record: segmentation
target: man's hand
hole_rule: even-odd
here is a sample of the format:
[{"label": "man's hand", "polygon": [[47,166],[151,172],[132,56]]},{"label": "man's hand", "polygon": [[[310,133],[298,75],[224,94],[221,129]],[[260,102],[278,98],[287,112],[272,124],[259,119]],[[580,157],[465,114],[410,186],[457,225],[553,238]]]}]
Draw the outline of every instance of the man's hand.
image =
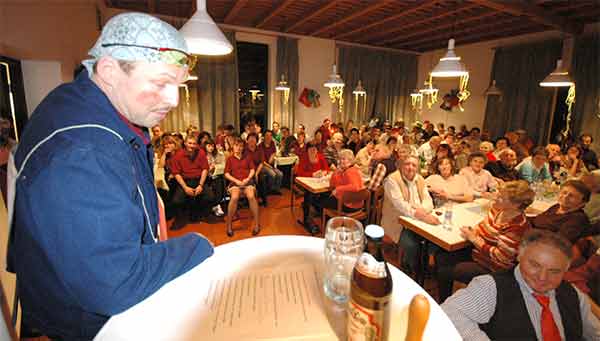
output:
[{"label": "man's hand", "polygon": [[422,208],[416,208],[414,215],[416,219],[420,220],[426,223],[433,225],[438,225],[441,223],[440,222],[437,217],[428,213]]},{"label": "man's hand", "polygon": [[200,183],[194,190],[194,195],[196,195],[196,196],[202,193],[203,189],[203,187]]},{"label": "man's hand", "polygon": [[185,193],[187,194],[185,195],[191,196],[195,196],[195,190],[187,186],[186,186],[183,188]]},{"label": "man's hand", "polygon": [[442,199],[449,199],[449,195],[448,194],[445,190],[441,189],[439,190],[432,190],[433,193],[437,196]]}]

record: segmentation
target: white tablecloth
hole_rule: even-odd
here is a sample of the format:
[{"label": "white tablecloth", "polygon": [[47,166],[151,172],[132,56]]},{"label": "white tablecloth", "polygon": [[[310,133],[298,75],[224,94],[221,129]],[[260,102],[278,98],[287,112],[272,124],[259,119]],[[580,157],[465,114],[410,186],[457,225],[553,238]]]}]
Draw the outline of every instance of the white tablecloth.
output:
[{"label": "white tablecloth", "polygon": [[[210,291],[208,282],[270,269],[276,273],[304,263],[322,270],[324,240],[320,238],[297,236],[271,236],[254,238],[234,242],[217,247],[213,256],[187,273],[167,284],[152,296],[121,314],[112,317],[96,336],[95,340],[201,340],[203,328],[209,328],[211,324],[202,313],[206,308],[207,295]],[[394,284],[391,321],[390,340],[403,340],[405,336],[409,302],[415,294],[424,294],[431,302],[431,314],[423,340],[462,340],[453,325],[434,300],[419,286],[411,279],[394,267],[390,266]],[[267,338],[268,332],[264,331],[258,335],[243,335],[210,339],[237,340],[283,339],[306,340],[336,340],[346,327],[331,316],[345,316],[344,311],[323,298],[321,310],[327,313],[327,318],[322,321],[329,330],[328,336],[311,336],[311,328],[306,328],[306,335],[292,337],[284,336]]]}]

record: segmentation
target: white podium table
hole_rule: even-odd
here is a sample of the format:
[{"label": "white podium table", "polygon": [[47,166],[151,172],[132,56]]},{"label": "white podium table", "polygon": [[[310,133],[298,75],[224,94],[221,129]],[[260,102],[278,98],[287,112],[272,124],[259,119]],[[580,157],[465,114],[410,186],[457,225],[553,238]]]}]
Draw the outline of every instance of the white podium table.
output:
[{"label": "white podium table", "polygon": [[[304,236],[270,236],[242,240],[222,245],[215,249],[215,254],[204,262],[166,285],[150,297],[124,312],[111,318],[96,336],[95,340],[309,340],[345,340],[345,307],[335,304],[324,296],[322,288],[322,275],[324,239]],[[423,294],[430,300],[431,312],[423,340],[462,340],[451,322],[438,305],[426,292],[411,279],[396,268],[390,265],[394,285],[391,314],[390,340],[404,340],[407,324],[409,303],[415,294]]]}]

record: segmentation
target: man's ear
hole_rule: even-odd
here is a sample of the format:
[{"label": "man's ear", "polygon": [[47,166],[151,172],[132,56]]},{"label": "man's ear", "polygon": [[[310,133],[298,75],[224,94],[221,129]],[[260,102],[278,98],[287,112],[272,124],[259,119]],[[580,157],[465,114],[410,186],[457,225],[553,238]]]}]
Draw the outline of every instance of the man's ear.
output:
[{"label": "man's ear", "polygon": [[112,87],[117,80],[118,72],[123,72],[120,67],[117,60],[109,56],[102,56],[96,63],[96,76],[104,85]]}]

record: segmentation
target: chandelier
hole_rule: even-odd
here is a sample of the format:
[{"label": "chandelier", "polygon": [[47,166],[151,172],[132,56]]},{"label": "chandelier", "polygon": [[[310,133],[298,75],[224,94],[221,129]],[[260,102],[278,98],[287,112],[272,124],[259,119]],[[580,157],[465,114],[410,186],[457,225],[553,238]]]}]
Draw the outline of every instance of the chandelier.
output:
[{"label": "chandelier", "polygon": [[290,88],[286,80],[285,81],[285,76],[283,73],[280,80],[275,88],[276,91],[283,91],[283,96],[284,104],[288,104]]},{"label": "chandelier", "polygon": [[324,84],[325,87],[329,88],[329,92],[328,92],[331,102],[334,103],[338,100],[339,106],[339,112],[342,112],[343,102],[343,91],[345,85],[341,77],[337,72],[337,68],[335,62],[332,68],[333,72],[329,76],[328,80]]},{"label": "chandelier", "polygon": [[425,87],[424,88],[419,90],[419,92],[422,96],[422,97],[421,101],[424,97],[426,100],[427,106],[430,110],[432,106],[432,105],[438,101],[438,94],[439,90],[438,89],[433,87],[432,82],[432,77],[430,73],[430,76],[428,80],[424,82]]}]

